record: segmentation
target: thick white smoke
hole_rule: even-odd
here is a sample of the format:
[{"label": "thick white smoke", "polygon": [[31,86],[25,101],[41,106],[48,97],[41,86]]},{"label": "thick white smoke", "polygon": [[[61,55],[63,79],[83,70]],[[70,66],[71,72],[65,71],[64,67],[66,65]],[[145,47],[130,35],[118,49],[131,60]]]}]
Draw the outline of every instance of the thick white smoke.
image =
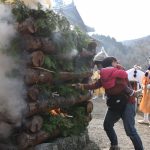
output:
[{"label": "thick white smoke", "polygon": [[10,78],[9,79],[6,75],[8,71],[9,73],[13,68],[17,68],[18,67],[15,63],[12,58],[3,53],[2,50],[8,48],[11,40],[16,35],[16,31],[13,22],[13,18],[12,16],[10,7],[0,4],[0,138],[4,137],[5,138],[9,136],[13,128],[13,127],[18,126],[20,125],[22,117],[22,113],[26,106],[23,97],[24,88],[23,87],[23,83],[20,79]]},{"label": "thick white smoke", "polygon": [[66,53],[62,54],[61,55],[60,57],[70,60],[74,57],[77,56],[78,52],[76,49],[72,49],[72,50]]},{"label": "thick white smoke", "polygon": [[11,12],[11,8],[2,4],[0,4],[0,47],[1,49],[4,48],[10,44],[10,39],[12,39],[12,37],[16,34],[16,30],[14,28],[13,23],[12,25],[13,19]]}]

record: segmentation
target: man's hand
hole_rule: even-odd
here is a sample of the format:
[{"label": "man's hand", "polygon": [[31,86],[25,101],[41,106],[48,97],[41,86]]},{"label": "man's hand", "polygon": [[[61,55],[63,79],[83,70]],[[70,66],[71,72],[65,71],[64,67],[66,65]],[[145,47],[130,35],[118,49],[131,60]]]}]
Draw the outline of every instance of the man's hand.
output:
[{"label": "man's hand", "polygon": [[134,95],[135,97],[139,97],[142,93],[142,89],[140,89],[135,91],[134,90]]},{"label": "man's hand", "polygon": [[125,70],[125,69],[121,64],[117,64],[116,68],[123,70]]},{"label": "man's hand", "polygon": [[78,83],[76,84],[72,84],[72,87],[76,87],[74,88],[78,89],[84,90],[84,84]]}]

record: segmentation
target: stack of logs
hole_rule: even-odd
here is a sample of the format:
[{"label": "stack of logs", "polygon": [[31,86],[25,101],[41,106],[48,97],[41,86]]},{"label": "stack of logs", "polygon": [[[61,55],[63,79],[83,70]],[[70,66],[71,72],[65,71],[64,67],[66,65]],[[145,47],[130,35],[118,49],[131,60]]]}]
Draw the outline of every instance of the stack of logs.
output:
[{"label": "stack of logs", "polygon": [[[21,149],[26,149],[27,147],[34,146],[43,142],[48,139],[54,139],[54,138],[59,136],[60,132],[59,130],[55,130],[50,134],[44,131],[42,131],[43,119],[39,114],[43,112],[45,112],[49,109],[61,108],[61,106],[72,106],[72,105],[84,103],[85,105],[88,116],[87,117],[87,121],[91,121],[91,114],[93,107],[92,101],[88,101],[92,98],[90,93],[84,95],[79,93],[78,97],[69,97],[67,98],[59,96],[55,97],[52,97],[48,99],[39,99],[40,91],[35,85],[40,84],[46,84],[53,85],[54,82],[55,84],[55,80],[63,81],[64,83],[71,80],[75,81],[77,79],[83,79],[91,76],[91,72],[80,73],[64,72],[58,72],[57,80],[55,77],[55,72],[43,68],[44,59],[46,55],[49,55],[57,53],[56,47],[55,46],[53,42],[46,38],[40,37],[35,37],[34,34],[37,30],[31,18],[30,18],[28,19],[18,25],[18,29],[20,33],[20,34],[23,38],[25,44],[24,45],[27,56],[25,59],[26,68],[24,81],[27,87],[27,109],[26,118],[23,124],[23,131],[18,138],[18,143]],[[84,57],[84,53],[82,53],[81,58]]]}]

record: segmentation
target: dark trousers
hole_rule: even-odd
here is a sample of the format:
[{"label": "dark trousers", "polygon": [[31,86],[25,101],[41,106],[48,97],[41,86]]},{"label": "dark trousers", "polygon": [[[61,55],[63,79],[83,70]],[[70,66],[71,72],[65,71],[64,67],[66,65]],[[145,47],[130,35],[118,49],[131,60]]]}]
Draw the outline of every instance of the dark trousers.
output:
[{"label": "dark trousers", "polygon": [[104,130],[105,130],[107,135],[111,142],[111,145],[118,145],[117,135],[116,134],[114,128],[113,128],[115,123],[121,118],[123,121],[124,128],[127,135],[128,136],[129,136],[134,146],[135,150],[143,150],[143,147],[142,142],[135,128],[135,104],[128,103],[124,111],[125,112],[120,113],[120,112],[113,111],[109,109],[108,110],[105,117],[104,124]]}]

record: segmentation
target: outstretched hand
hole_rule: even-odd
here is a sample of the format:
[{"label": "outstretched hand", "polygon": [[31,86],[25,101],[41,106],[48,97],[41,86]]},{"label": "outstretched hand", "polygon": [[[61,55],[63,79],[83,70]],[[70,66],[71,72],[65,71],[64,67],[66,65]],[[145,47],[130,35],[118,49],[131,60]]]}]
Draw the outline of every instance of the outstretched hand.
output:
[{"label": "outstretched hand", "polygon": [[84,88],[83,84],[79,83],[75,84],[72,84],[72,88],[73,86],[74,88],[83,90]]}]

